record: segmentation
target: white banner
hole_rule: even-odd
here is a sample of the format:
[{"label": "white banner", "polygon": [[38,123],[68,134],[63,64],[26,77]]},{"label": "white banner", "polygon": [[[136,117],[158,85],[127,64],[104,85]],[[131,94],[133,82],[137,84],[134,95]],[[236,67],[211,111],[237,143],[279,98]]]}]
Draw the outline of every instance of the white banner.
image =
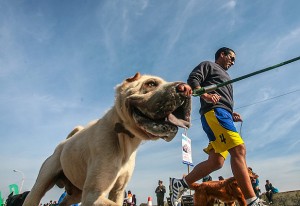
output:
[{"label": "white banner", "polygon": [[193,166],[192,159],[192,154],[191,143],[191,139],[189,138],[184,134],[182,134],[182,155],[183,163],[189,165]]}]

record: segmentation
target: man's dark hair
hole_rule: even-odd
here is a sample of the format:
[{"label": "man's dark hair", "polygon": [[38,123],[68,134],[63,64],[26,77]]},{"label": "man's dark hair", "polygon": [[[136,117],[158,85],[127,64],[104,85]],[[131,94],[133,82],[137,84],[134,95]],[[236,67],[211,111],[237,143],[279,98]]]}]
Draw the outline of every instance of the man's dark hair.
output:
[{"label": "man's dark hair", "polygon": [[222,52],[224,52],[225,55],[227,55],[231,52],[235,53],[232,49],[225,47],[223,47],[219,49],[215,54],[215,60],[217,60]]}]

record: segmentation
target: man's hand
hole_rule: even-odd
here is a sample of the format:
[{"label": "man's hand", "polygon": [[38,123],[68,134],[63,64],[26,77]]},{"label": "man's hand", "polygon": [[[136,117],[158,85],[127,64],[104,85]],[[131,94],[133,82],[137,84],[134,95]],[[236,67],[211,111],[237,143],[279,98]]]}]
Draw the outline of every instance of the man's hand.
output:
[{"label": "man's hand", "polygon": [[186,97],[187,96],[188,97],[192,95],[192,91],[191,87],[187,84],[181,83],[183,84],[179,84],[177,88],[179,91],[184,93]]},{"label": "man's hand", "polygon": [[215,104],[221,99],[221,96],[217,94],[210,94],[206,93],[202,95],[201,94],[201,99],[202,97],[205,101]]},{"label": "man's hand", "polygon": [[234,111],[232,115],[233,117],[233,121],[236,122],[242,122],[243,121],[241,115],[235,112]]}]

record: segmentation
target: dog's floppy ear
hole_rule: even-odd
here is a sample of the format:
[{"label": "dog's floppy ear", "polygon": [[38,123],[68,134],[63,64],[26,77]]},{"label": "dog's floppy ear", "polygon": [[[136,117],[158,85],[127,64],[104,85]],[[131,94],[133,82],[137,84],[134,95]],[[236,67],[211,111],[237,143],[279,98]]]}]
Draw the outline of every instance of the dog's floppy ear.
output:
[{"label": "dog's floppy ear", "polygon": [[137,80],[140,79],[141,76],[139,72],[137,72],[134,76],[126,79],[127,82],[132,82]]}]

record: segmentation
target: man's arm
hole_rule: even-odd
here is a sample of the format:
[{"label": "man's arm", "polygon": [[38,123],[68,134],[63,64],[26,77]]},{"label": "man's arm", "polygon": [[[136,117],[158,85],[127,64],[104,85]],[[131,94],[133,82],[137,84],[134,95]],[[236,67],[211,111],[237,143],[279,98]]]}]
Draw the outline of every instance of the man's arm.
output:
[{"label": "man's arm", "polygon": [[270,192],[271,190],[271,189],[270,185],[265,184],[267,185],[265,185],[266,192]]},{"label": "man's arm", "polygon": [[[205,93],[201,95],[200,98],[203,98],[205,101],[210,102],[214,104],[216,104],[221,98],[221,96],[217,94],[213,94]],[[199,89],[202,87],[198,86],[196,87],[195,88],[195,89]]]},{"label": "man's arm", "polygon": [[[191,86],[192,90],[196,90],[201,88],[201,82],[205,81],[205,79],[209,73],[210,69],[209,62],[203,62],[193,69],[193,70],[190,74],[187,80],[187,83]],[[221,96],[217,94],[204,93],[204,94],[199,97],[202,98],[206,101],[215,104],[220,100]]]},{"label": "man's arm", "polygon": [[164,185],[162,188],[163,193],[166,193],[166,189]]}]

